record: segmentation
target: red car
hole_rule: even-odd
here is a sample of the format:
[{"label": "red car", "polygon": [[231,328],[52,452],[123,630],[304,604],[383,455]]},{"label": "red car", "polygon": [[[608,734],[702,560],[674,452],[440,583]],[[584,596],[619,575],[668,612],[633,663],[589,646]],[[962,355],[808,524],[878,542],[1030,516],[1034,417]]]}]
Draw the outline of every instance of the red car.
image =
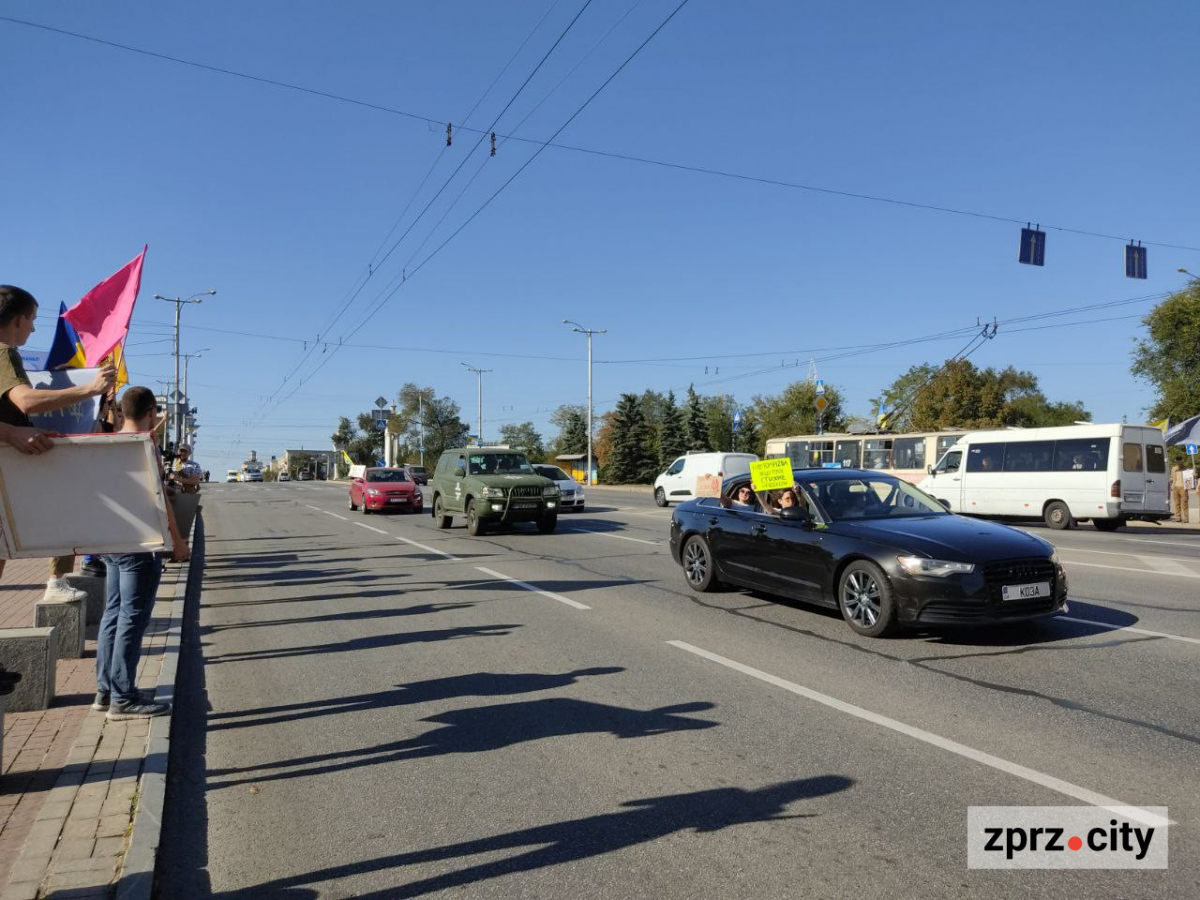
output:
[{"label": "red car", "polygon": [[390,509],[420,513],[423,509],[423,496],[420,488],[403,468],[366,468],[362,475],[353,477],[350,485],[348,506],[352,512],[360,508],[364,514]]}]

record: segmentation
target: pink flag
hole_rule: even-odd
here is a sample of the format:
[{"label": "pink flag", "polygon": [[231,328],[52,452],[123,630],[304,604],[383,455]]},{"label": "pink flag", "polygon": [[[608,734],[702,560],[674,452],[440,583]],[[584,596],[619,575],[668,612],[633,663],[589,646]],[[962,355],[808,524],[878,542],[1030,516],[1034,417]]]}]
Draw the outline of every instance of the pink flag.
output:
[{"label": "pink flag", "polygon": [[123,268],[93,288],[74,306],[62,315],[75,329],[82,341],[87,367],[97,366],[126,336],[134,306],[139,291],[143,262],[148,247],[144,247],[142,253]]}]

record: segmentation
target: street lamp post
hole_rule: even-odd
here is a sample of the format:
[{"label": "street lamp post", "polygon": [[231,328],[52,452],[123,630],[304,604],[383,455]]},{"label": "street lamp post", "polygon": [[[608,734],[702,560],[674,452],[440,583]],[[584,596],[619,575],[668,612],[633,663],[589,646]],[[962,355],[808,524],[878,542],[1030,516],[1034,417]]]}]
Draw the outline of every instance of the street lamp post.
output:
[{"label": "street lamp post", "polygon": [[588,402],[587,425],[587,455],[585,477],[586,485],[591,485],[593,461],[593,372],[592,339],[593,335],[607,333],[606,329],[588,329],[573,320],[564,319],[562,323],[574,326],[573,331],[586,335],[588,350]]},{"label": "street lamp post", "polygon": [[477,390],[477,412],[478,416],[477,421],[478,425],[477,438],[481,447],[483,444],[483,426],[482,403],[482,375],[486,373],[490,373],[494,370],[485,370],[473,367],[465,363],[460,363],[470,371],[477,374],[478,389]]},{"label": "street lamp post", "polygon": [[[182,357],[184,361],[183,392],[185,410],[191,410],[190,395],[188,387],[188,378],[189,364],[191,359],[200,357],[205,352],[209,352],[210,348],[204,348],[191,354],[183,354]],[[186,421],[186,416],[191,413],[185,412],[183,421]]]},{"label": "street lamp post", "polygon": [[[176,297],[171,298],[156,294],[155,299],[174,303],[176,307],[174,341],[174,391],[178,393],[180,385],[180,350],[179,346],[180,332],[180,319],[182,306],[187,303],[202,303],[202,297],[216,295],[216,291],[211,289],[185,298]],[[176,445],[180,442],[182,430],[182,418],[178,401],[173,395],[168,398],[173,405],[172,415],[168,418],[168,422],[174,422],[174,434]],[[171,437],[168,433],[168,444]]]}]

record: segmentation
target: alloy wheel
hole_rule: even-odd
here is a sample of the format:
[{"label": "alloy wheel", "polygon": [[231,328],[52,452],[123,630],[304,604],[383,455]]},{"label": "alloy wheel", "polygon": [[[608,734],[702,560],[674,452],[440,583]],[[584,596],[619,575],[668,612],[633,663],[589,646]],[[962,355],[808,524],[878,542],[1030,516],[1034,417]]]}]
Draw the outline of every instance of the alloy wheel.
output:
[{"label": "alloy wheel", "polygon": [[849,617],[864,628],[871,628],[878,620],[881,613],[881,595],[879,586],[876,581],[867,571],[853,571],[844,583],[842,602]]},{"label": "alloy wheel", "polygon": [[708,559],[704,546],[698,541],[692,541],[686,549],[684,563],[685,571],[689,582],[695,585],[703,584],[708,571]]}]

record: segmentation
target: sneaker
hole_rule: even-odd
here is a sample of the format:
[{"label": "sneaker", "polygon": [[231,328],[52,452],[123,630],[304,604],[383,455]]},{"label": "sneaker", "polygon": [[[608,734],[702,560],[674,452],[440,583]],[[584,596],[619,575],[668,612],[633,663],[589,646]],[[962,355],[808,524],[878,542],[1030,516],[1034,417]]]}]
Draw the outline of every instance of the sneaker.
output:
[{"label": "sneaker", "polygon": [[47,602],[86,602],[87,594],[83,591],[72,587],[62,578],[50,578],[47,583],[47,588],[43,600]]},{"label": "sneaker", "polygon": [[110,693],[102,691],[97,691],[94,701],[91,707],[92,710],[101,711],[107,711],[110,706]]},{"label": "sneaker", "polygon": [[132,719],[156,717],[170,713],[172,708],[171,704],[148,701],[140,698],[136,700],[123,702],[118,701],[111,704],[107,714],[107,719],[116,721]]}]

